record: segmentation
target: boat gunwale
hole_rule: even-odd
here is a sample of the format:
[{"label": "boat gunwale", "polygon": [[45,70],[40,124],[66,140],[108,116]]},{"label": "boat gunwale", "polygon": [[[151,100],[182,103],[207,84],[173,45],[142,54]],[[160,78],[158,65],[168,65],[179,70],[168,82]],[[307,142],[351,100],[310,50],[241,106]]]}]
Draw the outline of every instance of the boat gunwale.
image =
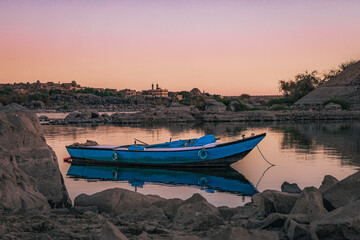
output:
[{"label": "boat gunwale", "polygon": [[[162,152],[175,152],[192,151],[202,149],[212,149],[220,147],[222,147],[235,144],[252,140],[262,137],[266,137],[266,133],[256,135],[252,136],[246,138],[233,141],[224,143],[215,143],[207,144],[211,146],[206,147],[206,145],[193,147],[173,148],[167,148],[167,150],[162,149],[156,150],[151,148],[143,150],[130,150],[126,148],[121,149],[121,147],[127,147],[132,145],[123,145],[116,148],[110,149],[112,148],[92,148],[89,146],[79,147],[68,145],[70,146],[66,146],[66,148],[75,149],[93,150],[108,151],[116,151],[137,152],[151,152],[155,153]],[[145,145],[138,145],[141,146],[147,146]]]}]

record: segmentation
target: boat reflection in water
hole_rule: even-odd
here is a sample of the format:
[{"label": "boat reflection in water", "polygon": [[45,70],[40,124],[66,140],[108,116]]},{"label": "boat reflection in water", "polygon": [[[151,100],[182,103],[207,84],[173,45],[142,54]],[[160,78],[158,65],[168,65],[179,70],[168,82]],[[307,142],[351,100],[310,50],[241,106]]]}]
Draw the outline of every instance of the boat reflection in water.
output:
[{"label": "boat reflection in water", "polygon": [[107,181],[128,181],[136,190],[139,186],[141,188],[148,183],[155,184],[174,185],[172,186],[181,185],[190,186],[202,189],[208,192],[212,192],[216,191],[232,193],[245,196],[251,196],[258,192],[254,186],[241,174],[232,168],[209,168],[205,169],[199,168],[173,169],[161,169],[149,168],[108,166],[90,165],[85,165],[72,163],[67,173],[67,177]]}]

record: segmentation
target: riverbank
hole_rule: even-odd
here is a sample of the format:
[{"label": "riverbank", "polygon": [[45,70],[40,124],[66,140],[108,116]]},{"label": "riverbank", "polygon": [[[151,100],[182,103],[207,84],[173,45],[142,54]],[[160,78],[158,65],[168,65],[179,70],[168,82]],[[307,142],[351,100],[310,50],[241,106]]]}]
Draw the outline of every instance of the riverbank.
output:
[{"label": "riverbank", "polygon": [[231,112],[229,111],[218,112],[200,111],[195,108],[185,107],[173,108],[155,108],[133,113],[118,113],[116,112],[111,114],[105,113],[101,114],[95,110],[87,110],[77,111],[70,113],[63,119],[50,119],[45,116],[40,116],[43,124],[58,125],[95,124],[126,124],[171,123],[202,122],[288,122],[324,121],[360,120],[360,111],[356,110],[351,111],[345,110],[322,110],[318,111],[304,110],[293,110],[271,111],[262,110],[252,111]]}]

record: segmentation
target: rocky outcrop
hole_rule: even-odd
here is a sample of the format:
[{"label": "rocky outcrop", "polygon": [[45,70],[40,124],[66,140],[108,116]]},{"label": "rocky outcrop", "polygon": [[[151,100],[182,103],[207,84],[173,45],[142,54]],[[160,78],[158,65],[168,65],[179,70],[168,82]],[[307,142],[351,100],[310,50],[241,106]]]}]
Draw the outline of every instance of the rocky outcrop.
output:
[{"label": "rocky outcrop", "polygon": [[[46,198],[40,193],[38,189],[36,180],[32,177],[22,171],[18,166],[14,155],[10,153],[6,153],[2,150],[1,151],[0,160],[0,210],[9,211],[17,211],[21,210],[30,211],[41,211],[50,212],[50,206],[48,203]],[[0,123],[2,123],[1,119]]]},{"label": "rocky outcrop", "polygon": [[[0,107],[0,148],[1,164],[5,167],[1,169],[8,169],[2,176],[8,184],[13,184],[19,192],[14,191],[8,194],[17,199],[33,199],[28,203],[24,201],[24,209],[27,206],[36,206],[42,203],[43,199],[39,194],[44,196],[51,207],[70,207],[71,203],[60,172],[56,156],[52,149],[46,143],[45,139],[42,134],[41,126],[38,119],[35,114],[16,104]],[[2,197],[7,198],[6,193]],[[38,203],[34,205],[31,201]]]},{"label": "rocky outcrop", "polygon": [[[349,102],[352,109],[360,109],[360,70],[360,61],[350,66],[340,73],[333,77],[328,81],[317,88],[305,96],[295,103],[295,107],[302,108],[323,108],[326,101],[332,99],[339,99]],[[333,105],[327,107],[332,109],[339,107]]]}]

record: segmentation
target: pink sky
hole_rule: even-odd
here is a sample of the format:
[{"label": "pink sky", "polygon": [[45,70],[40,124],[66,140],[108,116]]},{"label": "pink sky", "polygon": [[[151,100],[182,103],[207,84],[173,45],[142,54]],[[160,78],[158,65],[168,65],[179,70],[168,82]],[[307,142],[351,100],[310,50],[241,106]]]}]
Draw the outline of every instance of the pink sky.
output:
[{"label": "pink sky", "polygon": [[296,74],[308,70],[317,70],[322,71],[337,67],[338,64],[353,59],[360,59],[360,1],[240,1],[195,1],[150,1],[146,0],[120,1],[71,0],[67,1],[47,0],[20,1],[0,0],[0,83],[15,82],[53,81],[68,82],[74,80],[85,86],[123,89],[128,88],[139,90],[149,89],[152,83],[158,83],[162,87],[174,91],[187,90],[196,87],[207,92],[225,95],[256,94],[278,94],[278,81],[282,79],[290,79]]}]

